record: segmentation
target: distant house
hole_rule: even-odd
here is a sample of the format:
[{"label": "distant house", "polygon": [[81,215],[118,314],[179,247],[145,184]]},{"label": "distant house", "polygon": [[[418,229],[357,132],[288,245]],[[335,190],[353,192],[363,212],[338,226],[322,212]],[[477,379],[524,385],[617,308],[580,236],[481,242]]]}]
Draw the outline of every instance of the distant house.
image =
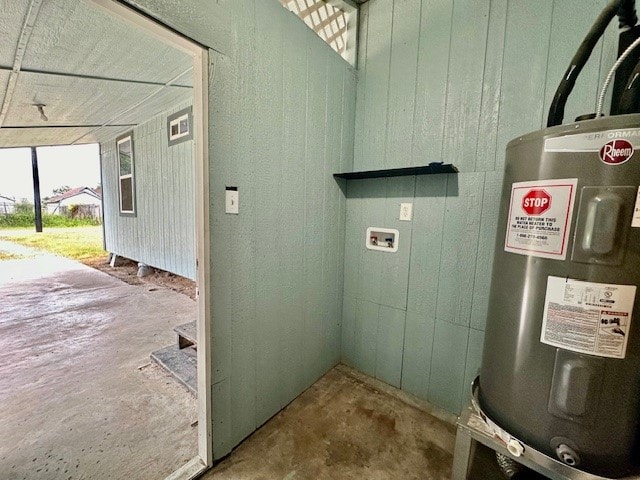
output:
[{"label": "distant house", "polygon": [[0,195],[0,214],[10,214],[14,213],[15,209],[15,198],[7,197],[9,196]]},{"label": "distant house", "polygon": [[101,218],[102,212],[102,208],[101,189],[93,189],[89,187],[77,187],[69,190],[61,194],[52,197],[44,201],[47,213],[64,215],[68,214],[71,207],[78,206],[80,209],[80,215],[95,218]]}]

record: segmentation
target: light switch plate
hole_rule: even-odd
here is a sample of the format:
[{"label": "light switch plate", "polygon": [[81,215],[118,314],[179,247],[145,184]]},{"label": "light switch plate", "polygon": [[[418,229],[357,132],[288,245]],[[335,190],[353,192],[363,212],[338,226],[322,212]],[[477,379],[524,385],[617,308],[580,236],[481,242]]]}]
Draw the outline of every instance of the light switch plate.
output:
[{"label": "light switch plate", "polygon": [[239,193],[237,187],[226,187],[226,203],[225,210],[227,214],[239,214]]},{"label": "light switch plate", "polygon": [[400,213],[399,220],[402,221],[411,221],[412,219],[412,210],[413,204],[411,203],[401,203]]}]

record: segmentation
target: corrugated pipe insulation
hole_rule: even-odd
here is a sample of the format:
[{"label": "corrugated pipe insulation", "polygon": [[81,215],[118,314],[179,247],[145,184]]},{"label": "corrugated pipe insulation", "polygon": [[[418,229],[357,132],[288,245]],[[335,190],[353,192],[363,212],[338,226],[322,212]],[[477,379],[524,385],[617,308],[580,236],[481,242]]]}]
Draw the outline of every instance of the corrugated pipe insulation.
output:
[{"label": "corrugated pipe insulation", "polygon": [[533,471],[508,457],[496,452],[496,461],[506,479],[511,480],[539,480],[543,478]]},{"label": "corrugated pipe insulation", "polygon": [[496,453],[496,459],[497,463],[505,477],[510,480],[523,470],[523,466],[510,458],[500,453]]}]

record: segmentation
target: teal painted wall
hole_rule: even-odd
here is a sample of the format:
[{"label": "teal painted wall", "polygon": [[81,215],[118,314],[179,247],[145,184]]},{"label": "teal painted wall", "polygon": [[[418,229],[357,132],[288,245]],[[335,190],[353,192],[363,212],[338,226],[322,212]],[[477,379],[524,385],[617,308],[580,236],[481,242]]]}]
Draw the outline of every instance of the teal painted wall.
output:
[{"label": "teal painted wall", "polygon": [[188,141],[168,147],[167,128],[167,116],[189,106],[191,103],[183,103],[149,120],[133,129],[136,205],[136,216],[119,216],[119,175],[115,138],[101,144],[101,163],[104,197],[104,238],[107,251],[195,280],[196,275],[195,248],[194,141]]},{"label": "teal painted wall", "polygon": [[[247,10],[237,9],[238,45],[233,57],[217,57],[212,96],[212,191],[214,379],[214,446],[217,457],[233,447],[339,362],[344,239],[345,198],[331,173],[352,168],[355,107],[355,72],[336,53],[276,1],[241,2]],[[239,186],[240,216],[223,214],[225,185]]]},{"label": "teal painted wall", "polygon": [[[347,195],[342,342],[342,361],[453,413],[458,413],[480,363],[483,342],[505,147],[507,142],[518,135],[542,127],[557,84],[587,30],[606,2],[590,0],[547,0],[532,2],[521,0],[370,0],[361,8],[354,170],[406,167],[441,161],[458,165],[461,174],[353,181],[348,182]],[[567,105],[565,123],[582,113],[594,112],[598,88],[615,58],[617,32],[612,27],[594,52]],[[365,233],[368,226],[397,228],[400,232],[399,251],[394,254],[366,250]],[[398,221],[401,202],[414,202],[413,222]]]},{"label": "teal painted wall", "polygon": [[[214,457],[220,458],[340,361],[340,331],[343,284],[344,230],[347,201],[331,173],[352,169],[355,116],[356,78],[354,69],[276,0],[197,0],[186,2],[159,0],[139,0],[132,3],[180,31],[211,48],[210,121],[212,272],[213,397]],[[240,215],[224,214],[224,186],[238,186]]]}]

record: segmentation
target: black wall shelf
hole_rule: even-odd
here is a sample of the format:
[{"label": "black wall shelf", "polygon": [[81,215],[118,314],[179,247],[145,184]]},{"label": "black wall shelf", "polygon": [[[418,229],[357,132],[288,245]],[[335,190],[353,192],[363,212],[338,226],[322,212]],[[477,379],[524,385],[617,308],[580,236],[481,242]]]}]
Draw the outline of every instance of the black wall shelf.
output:
[{"label": "black wall shelf", "polygon": [[333,177],[350,180],[376,178],[433,174],[459,173],[458,168],[451,164],[433,163],[425,166],[401,168],[365,171],[339,173],[333,174]]}]

